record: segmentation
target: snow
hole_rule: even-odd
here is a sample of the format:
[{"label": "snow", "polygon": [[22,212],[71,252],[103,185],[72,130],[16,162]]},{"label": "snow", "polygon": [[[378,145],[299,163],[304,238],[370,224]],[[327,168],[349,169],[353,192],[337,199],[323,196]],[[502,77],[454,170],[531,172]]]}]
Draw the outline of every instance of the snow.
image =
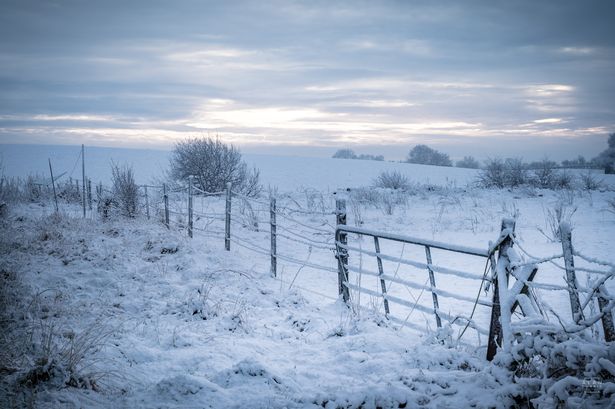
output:
[{"label": "snow", "polygon": [[[522,283],[530,263],[538,263],[536,295],[568,324],[572,323],[567,292],[546,289],[566,284],[564,273],[549,257],[563,253],[561,243],[550,242],[536,227],[546,228],[546,211],[562,200],[577,208],[572,221],[572,235],[579,268],[577,279],[584,288],[607,275],[615,262],[612,252],[615,215],[607,210],[614,191],[565,193],[539,190],[484,190],[467,186],[473,176],[464,170],[379,162],[260,157],[264,181],[286,187],[278,199],[278,232],[278,276],[270,275],[269,209],[266,197],[252,204],[252,213],[234,196],[231,252],[224,251],[224,197],[195,198],[195,238],[187,238],[184,193],[172,195],[172,227],[166,230],[152,208],[153,219],[112,219],[102,222],[95,213],[82,220],[79,207],[61,202],[61,216],[52,215],[52,203],[15,204],[1,223],[2,300],[8,307],[0,318],[14,325],[3,337],[0,397],[10,407],[289,407],[428,407],[510,407],[536,387],[543,407],[555,406],[559,399],[570,399],[571,390],[587,388],[583,379],[527,377],[507,369],[502,362],[540,350],[561,367],[592,365],[587,379],[603,382],[595,388],[613,388],[598,375],[614,370],[615,349],[574,338],[558,349],[543,322],[533,315],[505,329],[510,340],[518,327],[530,334],[492,364],[484,360],[492,292],[485,293],[476,279],[485,273],[485,258],[447,251],[451,249],[486,249],[501,236],[501,220],[516,215],[514,253],[510,253]],[[418,187],[388,214],[381,203],[360,203],[345,187],[368,186],[380,168],[407,169],[414,181],[434,183],[438,188]],[[347,198],[349,247],[351,309],[338,300],[337,262],[330,248],[335,247],[335,198]],[[53,358],[55,380],[30,387],[14,387],[43,356]],[[7,175],[27,175],[47,150],[7,160],[12,148],[2,145]],[[393,240],[380,239],[383,276],[354,273],[378,271],[372,239],[354,233],[385,231]],[[442,328],[436,327],[427,266],[434,270]],[[137,176],[142,165],[148,180],[155,174],[154,153],[141,160],[132,151]],[[410,236],[416,242],[446,244],[432,250],[433,263],[426,262],[424,246],[399,243],[393,239]],[[524,309],[533,309],[532,300],[517,296],[520,284],[500,295],[505,304],[519,301]],[[384,318],[380,280],[385,278],[391,310],[390,319]],[[594,394],[590,404],[606,406],[609,395]],[[353,170],[333,179],[328,176],[343,169]],[[78,343],[84,354],[67,354]],[[74,374],[78,387],[64,387]],[[610,294],[615,292],[612,279],[605,283]],[[537,261],[524,254],[519,247],[527,248]],[[458,339],[470,317],[469,329]],[[549,328],[559,328],[553,316]],[[472,312],[474,299],[481,301]],[[101,170],[109,163],[101,159]]]}]

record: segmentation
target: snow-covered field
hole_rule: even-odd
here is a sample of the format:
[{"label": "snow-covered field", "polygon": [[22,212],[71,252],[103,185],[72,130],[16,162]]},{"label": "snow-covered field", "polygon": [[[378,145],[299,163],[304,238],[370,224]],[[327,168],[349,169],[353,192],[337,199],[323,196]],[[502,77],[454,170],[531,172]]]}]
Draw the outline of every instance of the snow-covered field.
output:
[{"label": "snow-covered field", "polygon": [[[383,170],[400,170],[412,180],[419,183],[454,184],[462,186],[473,180],[476,174],[476,170],[439,167],[428,167],[427,172],[424,166],[400,163],[322,158],[290,157],[250,154],[244,154],[244,159],[251,166],[258,168],[261,173],[261,180],[264,186],[274,186],[283,191],[294,191],[302,187],[313,188],[323,191],[331,191],[341,187],[365,186]],[[0,157],[3,161],[6,176],[25,176],[29,174],[37,174],[49,177],[48,159],[51,159],[56,175],[66,171],[68,176],[81,179],[80,147],[74,146],[16,145],[0,144]],[[109,184],[111,179],[111,162],[133,166],[137,183],[151,183],[162,176],[169,163],[170,151],[86,147],[86,175],[97,183]]]},{"label": "snow-covered field", "polygon": [[[278,187],[278,255],[278,276],[270,276],[268,198],[247,201],[234,196],[231,252],[224,251],[223,226],[224,198],[196,198],[194,238],[187,238],[185,193],[172,195],[170,230],[161,225],[157,193],[150,191],[153,218],[100,220],[95,211],[82,220],[78,206],[62,203],[59,217],[49,202],[13,205],[1,222],[2,322],[11,323],[3,333],[1,397],[8,407],[348,407],[440,407],[524,407],[525,385],[515,381],[515,374],[485,360],[486,338],[470,327],[460,338],[464,325],[447,325],[437,332],[430,291],[389,282],[388,292],[415,307],[390,304],[392,320],[384,319],[382,299],[351,291],[351,309],[338,300],[337,261],[334,256],[335,199],[346,199],[349,225],[483,249],[498,238],[502,218],[516,218],[516,248],[523,259],[548,257],[562,252],[561,243],[550,240],[549,216],[560,205],[571,217],[575,250],[607,263],[601,267],[575,259],[578,267],[606,271],[614,261],[612,241],[615,225],[613,179],[605,177],[603,191],[493,190],[472,187],[476,171],[371,161],[246,156],[246,160],[260,168],[264,184]],[[64,171],[80,177],[74,167],[79,151],[76,147],[47,148],[1,145],[6,175],[17,176],[46,171],[48,155]],[[106,182],[109,157],[132,162],[141,183],[149,183],[167,160],[167,152],[91,150],[87,155],[89,176]],[[480,282],[436,273],[438,289],[472,299],[491,300],[491,293],[480,292]],[[365,189],[383,169],[397,169],[418,185],[405,194]],[[482,276],[486,260],[432,249],[433,264]],[[570,305],[566,291],[535,290],[539,301],[553,310],[546,315],[570,323]],[[595,374],[587,373],[587,394],[568,405],[609,405],[609,384]],[[427,270],[384,260],[383,269],[390,276],[427,285]],[[381,253],[425,263],[425,248],[381,241]],[[550,263],[541,263],[535,281],[544,284],[565,285],[562,269]],[[440,310],[450,315],[471,315],[473,303],[440,297]],[[358,271],[378,271],[374,257],[350,251],[349,264]],[[380,283],[375,277],[351,272],[350,282],[378,293]],[[490,309],[480,305],[472,316],[477,327],[488,328]],[[373,252],[372,238],[349,235],[349,245]],[[535,404],[552,407],[560,389],[544,390]],[[579,283],[588,287],[597,275],[580,272]],[[609,360],[615,362],[615,349],[611,344]],[[612,279],[606,288],[615,293]],[[594,388],[605,388],[601,396]]]}]

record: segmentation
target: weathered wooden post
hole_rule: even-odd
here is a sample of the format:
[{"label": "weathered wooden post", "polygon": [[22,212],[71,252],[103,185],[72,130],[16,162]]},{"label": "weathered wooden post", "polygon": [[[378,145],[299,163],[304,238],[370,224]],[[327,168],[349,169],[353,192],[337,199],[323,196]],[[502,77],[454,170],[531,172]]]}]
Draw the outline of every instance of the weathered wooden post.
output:
[{"label": "weathered wooden post", "polygon": [[277,241],[276,234],[277,230],[276,219],[276,198],[272,196],[270,200],[270,226],[271,248],[271,273],[273,277],[277,277]]},{"label": "weathered wooden post", "polygon": [[578,324],[583,318],[583,311],[582,313],[578,292],[578,287],[574,264],[573,251],[570,225],[563,221],[559,226],[565,264],[566,278],[570,302],[573,321]]},{"label": "weathered wooden post", "polygon": [[347,233],[338,229],[342,226],[346,225],[347,218],[346,209],[346,201],[342,199],[336,199],[336,223],[338,227],[336,230],[336,243],[338,266],[338,291],[345,303],[350,302],[350,295],[349,290],[346,284],[348,281],[348,251],[346,247],[347,243]]},{"label": "weathered wooden post", "polygon": [[146,184],[144,187],[145,200],[146,208],[146,216],[149,221],[150,218],[150,211],[149,202],[148,191],[148,187]]},{"label": "weathered wooden post", "polygon": [[601,285],[598,291],[597,297],[598,301],[599,309],[602,315],[602,320],[603,330],[606,343],[607,342],[615,341],[615,329],[612,312],[606,309],[608,304],[608,300],[603,293],[605,289],[604,285]]},{"label": "weathered wooden post", "polygon": [[85,219],[86,215],[86,187],[85,168],[84,145],[82,144],[81,156],[82,158],[82,198],[83,216]]},{"label": "weathered wooden post", "polygon": [[50,159],[48,159],[50,172],[51,179],[53,190],[54,199],[55,205],[55,210],[57,214],[59,211],[58,206],[57,195],[55,185],[55,181],[54,179],[52,167]]},{"label": "weathered wooden post", "polygon": [[192,185],[192,180],[193,176],[191,174],[188,178],[188,235],[191,239],[193,236],[193,206]]},{"label": "weathered wooden post", "polygon": [[88,179],[87,191],[88,199],[88,206],[90,211],[92,211],[92,192],[91,179]]},{"label": "weathered wooden post", "polygon": [[[491,315],[489,335],[487,349],[487,360],[490,361],[496,356],[498,346],[502,346],[503,342],[503,333],[501,321],[502,317],[500,290],[500,286],[507,290],[508,288],[508,269],[509,259],[507,253],[508,249],[512,247],[513,241],[511,236],[514,232],[516,222],[512,219],[502,219],[501,231],[499,239],[497,263],[492,269],[493,275],[493,303]],[[510,312],[504,312],[505,318],[510,316]],[[502,282],[498,279],[501,275],[505,279]]]},{"label": "weathered wooden post", "polygon": [[226,186],[226,199],[225,222],[225,249],[230,252],[231,222],[231,200],[232,194],[231,189],[232,185],[229,181]]},{"label": "weathered wooden post", "polygon": [[168,200],[167,185],[163,183],[163,192],[164,212],[164,221],[167,228],[171,227],[170,226],[169,219],[169,205]]},{"label": "weathered wooden post", "polygon": [[384,273],[382,260],[380,256],[380,248],[378,236],[374,236],[374,243],[375,249],[378,268],[378,272],[380,280],[381,289],[383,297],[383,303],[385,311],[385,316],[387,316],[390,312],[389,304],[386,298],[387,288],[386,290],[386,285],[385,281],[383,277]]},{"label": "weathered wooden post", "polygon": [[439,307],[438,296],[434,290],[436,286],[434,273],[431,267],[432,261],[431,251],[429,246],[425,246],[426,259],[429,276],[430,284],[432,288],[432,299],[434,308],[434,312],[436,319],[437,327],[440,328],[442,327],[441,320],[439,313]]}]

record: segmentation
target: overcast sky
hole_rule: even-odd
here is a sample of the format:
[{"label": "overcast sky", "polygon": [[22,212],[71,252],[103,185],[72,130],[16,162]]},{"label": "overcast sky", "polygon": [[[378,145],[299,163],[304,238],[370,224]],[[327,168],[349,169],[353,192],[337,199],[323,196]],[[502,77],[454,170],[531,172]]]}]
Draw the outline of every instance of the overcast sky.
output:
[{"label": "overcast sky", "polygon": [[215,134],[249,152],[329,156],[338,148],[349,147],[360,153],[384,154],[387,159],[401,159],[414,144],[424,143],[457,157],[517,156],[560,159],[581,154],[591,157],[606,148],[607,133],[615,132],[615,1],[192,1],[54,1],[0,0],[0,142],[10,143],[80,144],[106,146],[169,148],[179,138]]}]

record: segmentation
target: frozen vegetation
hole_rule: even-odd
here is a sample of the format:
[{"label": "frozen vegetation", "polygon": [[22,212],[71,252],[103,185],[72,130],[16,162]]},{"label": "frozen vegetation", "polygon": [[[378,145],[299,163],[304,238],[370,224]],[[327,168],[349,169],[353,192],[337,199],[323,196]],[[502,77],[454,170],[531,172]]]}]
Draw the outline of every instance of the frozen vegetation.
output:
[{"label": "frozen vegetation", "polygon": [[[146,160],[131,154],[136,183],[151,183],[146,203],[142,190],[131,215],[110,212],[104,219],[95,204],[83,219],[78,193],[64,183],[57,214],[48,191],[12,191],[0,218],[1,290],[0,401],[7,407],[169,407],[406,408],[610,407],[615,391],[615,343],[605,342],[598,305],[593,288],[607,301],[605,310],[612,309],[615,217],[614,176],[599,174],[600,184],[591,189],[580,184],[556,191],[525,186],[509,189],[476,187],[477,170],[372,161],[245,156],[246,162],[260,169],[262,182],[269,190],[257,198],[232,194],[231,251],[224,251],[225,197],[195,194],[193,237],[188,238],[187,193],[180,185],[169,192],[170,228],[164,226],[163,200],[155,179],[168,154],[147,152]],[[372,237],[348,234],[350,305],[339,299],[334,214],[337,199],[345,199],[349,230],[413,237],[431,243],[432,262],[427,262],[424,247],[384,240],[380,242],[384,276],[379,276]],[[493,361],[485,360],[494,286],[481,278],[506,275],[506,266],[516,274],[510,289],[498,288],[501,305],[521,305],[514,314],[502,312],[502,345]],[[564,268],[562,235],[571,226],[583,318],[573,319]],[[438,249],[438,243],[486,253],[501,240],[511,240],[506,261],[491,272],[483,258]],[[46,156],[26,151],[33,169],[4,152],[5,173],[12,176],[45,171]],[[88,174],[112,193],[108,154],[90,153]],[[270,274],[270,192],[277,198],[277,276]],[[538,268],[530,294],[520,294],[520,284],[529,279],[534,266]],[[72,149],[71,160],[55,158],[68,178],[76,158]],[[441,328],[436,325],[431,292],[438,293]],[[503,218],[515,223],[514,232],[500,229]],[[380,278],[387,282],[387,297],[382,297]],[[428,268],[434,270],[436,289],[429,281]],[[397,189],[373,184],[396,183]],[[391,313],[385,316],[385,298]]]}]

